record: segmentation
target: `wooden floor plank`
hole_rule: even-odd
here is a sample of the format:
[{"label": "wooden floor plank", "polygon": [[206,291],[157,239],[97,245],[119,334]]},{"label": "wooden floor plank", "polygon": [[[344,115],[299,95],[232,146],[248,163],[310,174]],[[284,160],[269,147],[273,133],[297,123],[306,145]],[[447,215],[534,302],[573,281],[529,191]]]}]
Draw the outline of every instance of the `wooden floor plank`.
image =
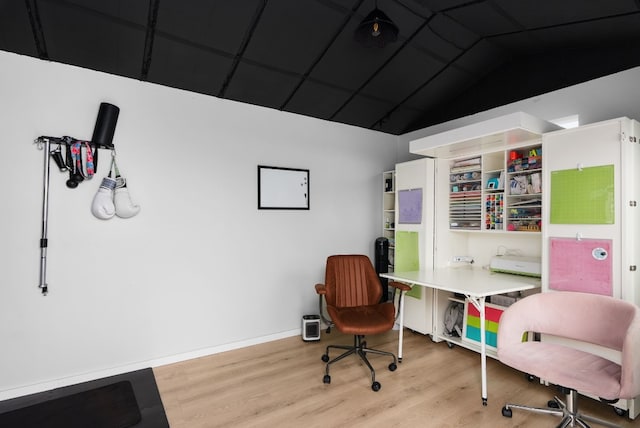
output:
[{"label": "wooden floor plank", "polygon": [[[525,427],[556,426],[560,420],[551,416],[531,414],[514,410],[512,419],[502,417],[501,409],[506,401],[542,406],[557,393],[554,388],[527,381],[525,375],[488,358],[488,406],[481,406],[480,355],[460,347],[448,348],[444,342],[434,343],[426,336],[406,331],[404,344],[403,361],[395,372],[388,371],[389,358],[379,356],[370,356],[382,389],[377,392],[372,391],[369,370],[356,357],[351,356],[333,365],[331,372],[331,384],[323,385],[324,365],[320,358],[328,344],[350,344],[353,339],[334,330],[329,334],[323,334],[320,342],[303,342],[298,336],[155,368],[156,379],[168,419],[172,428],[237,427],[369,427],[373,426],[396,427]],[[613,421],[624,426],[636,426],[634,421],[617,416],[610,406],[581,396],[579,406],[585,413]],[[397,351],[397,330],[384,334],[367,338],[368,346],[393,352]]]}]

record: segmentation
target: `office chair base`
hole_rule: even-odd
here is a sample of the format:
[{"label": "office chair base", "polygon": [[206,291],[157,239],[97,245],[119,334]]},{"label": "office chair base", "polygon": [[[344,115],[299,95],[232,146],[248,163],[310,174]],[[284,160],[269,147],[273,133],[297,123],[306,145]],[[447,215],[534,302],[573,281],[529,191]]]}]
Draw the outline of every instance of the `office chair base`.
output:
[{"label": "office chair base", "polygon": [[577,401],[578,393],[574,390],[568,390],[566,397],[566,404],[557,397],[549,401],[547,408],[543,408],[514,404],[506,404],[502,409],[502,415],[506,417],[512,417],[512,409],[523,410],[543,414],[550,414],[556,416],[562,417],[559,428],[573,427],[577,426],[585,428],[591,427],[586,421],[613,428],[620,428],[619,425],[594,417],[580,413],[577,408]]},{"label": "office chair base", "polygon": [[[331,380],[329,373],[330,365],[346,357],[353,354],[357,354],[370,370],[372,382],[371,386],[372,390],[378,392],[381,388],[381,384],[375,380],[375,372],[366,355],[368,353],[388,356],[393,358],[393,362],[389,364],[388,369],[394,372],[397,368],[397,359],[394,353],[367,348],[364,340],[364,336],[358,335],[354,335],[354,346],[332,345],[327,346],[325,354],[322,355],[322,361],[326,363],[325,374],[323,378],[323,383],[330,384]],[[330,361],[329,354],[329,349],[332,348],[346,350],[341,354]]]}]

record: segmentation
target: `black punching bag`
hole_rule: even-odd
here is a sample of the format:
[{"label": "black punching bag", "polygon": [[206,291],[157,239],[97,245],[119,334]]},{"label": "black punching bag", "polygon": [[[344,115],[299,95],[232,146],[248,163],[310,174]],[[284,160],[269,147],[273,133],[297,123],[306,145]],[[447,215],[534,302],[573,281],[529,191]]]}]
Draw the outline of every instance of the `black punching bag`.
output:
[{"label": "black punching bag", "polygon": [[100,148],[114,149],[113,141],[112,143],[119,112],[119,108],[117,106],[107,103],[101,103],[100,106],[91,142],[93,146]]},{"label": "black punching bag", "polygon": [[[387,238],[383,237],[378,237],[375,242],[375,269],[378,274],[383,273],[387,273],[389,264],[389,242]],[[388,300],[388,278],[380,278],[382,287],[382,296],[381,301],[384,302]]]}]

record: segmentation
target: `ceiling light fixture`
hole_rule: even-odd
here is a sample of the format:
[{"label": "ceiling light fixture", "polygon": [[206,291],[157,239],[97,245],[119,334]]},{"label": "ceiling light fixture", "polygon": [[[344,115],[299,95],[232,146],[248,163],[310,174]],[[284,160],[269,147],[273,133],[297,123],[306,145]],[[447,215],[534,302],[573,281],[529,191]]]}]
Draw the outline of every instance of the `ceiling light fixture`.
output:
[{"label": "ceiling light fixture", "polygon": [[355,40],[367,47],[383,47],[388,43],[397,41],[398,28],[393,22],[385,13],[378,9],[376,4],[375,9],[367,15],[364,19],[358,26],[355,32]]}]

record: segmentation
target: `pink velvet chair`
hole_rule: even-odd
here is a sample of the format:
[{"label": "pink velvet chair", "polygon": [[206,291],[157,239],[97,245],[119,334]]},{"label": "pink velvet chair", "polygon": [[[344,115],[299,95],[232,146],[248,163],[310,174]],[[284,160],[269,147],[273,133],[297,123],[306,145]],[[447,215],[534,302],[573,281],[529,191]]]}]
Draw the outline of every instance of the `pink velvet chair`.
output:
[{"label": "pink velvet chair", "polygon": [[[559,416],[563,418],[559,426],[588,426],[585,421],[589,421],[607,426],[617,425],[580,413],[577,406],[577,392],[597,397],[606,402],[614,404],[618,399],[629,399],[640,395],[640,309],[635,305],[606,296],[574,292],[548,292],[529,296],[515,303],[504,312],[499,323],[497,350],[499,360],[504,364],[558,386],[566,393],[566,403],[557,397],[548,402],[549,408],[538,408],[507,403],[502,410],[503,417],[512,417],[512,409],[519,409]],[[586,350],[594,347],[565,346],[567,342],[546,340],[544,335],[551,335],[589,344],[594,344],[610,351],[597,355]],[[530,332],[542,333],[542,341]]]}]

